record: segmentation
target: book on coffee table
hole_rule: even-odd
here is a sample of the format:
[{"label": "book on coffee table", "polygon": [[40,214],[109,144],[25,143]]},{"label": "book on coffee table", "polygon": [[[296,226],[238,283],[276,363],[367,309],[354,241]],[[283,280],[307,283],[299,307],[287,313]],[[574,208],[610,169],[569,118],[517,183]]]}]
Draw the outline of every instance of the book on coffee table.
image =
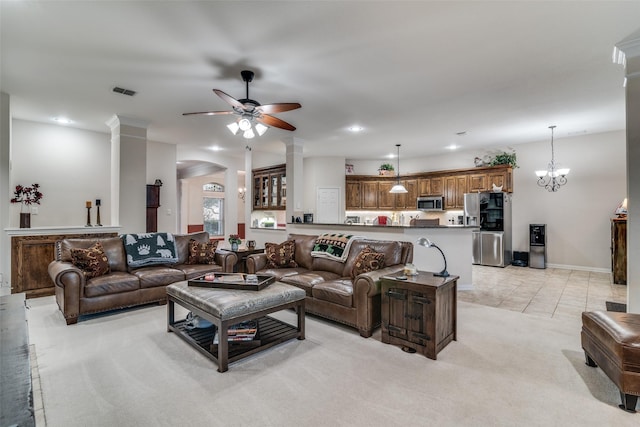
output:
[{"label": "book on coffee table", "polygon": [[[227,329],[227,341],[230,343],[251,343],[251,345],[260,345],[260,340],[258,339],[258,322],[255,320],[250,320],[232,325]],[[218,330],[216,330],[213,340],[213,344],[219,344],[219,337]]]}]

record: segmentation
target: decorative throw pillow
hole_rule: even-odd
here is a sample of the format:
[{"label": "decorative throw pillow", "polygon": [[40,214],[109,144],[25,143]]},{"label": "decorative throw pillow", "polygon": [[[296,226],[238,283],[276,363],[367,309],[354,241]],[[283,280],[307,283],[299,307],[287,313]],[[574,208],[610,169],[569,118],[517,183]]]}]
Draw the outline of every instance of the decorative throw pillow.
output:
[{"label": "decorative throw pillow", "polygon": [[199,242],[193,239],[190,239],[189,244],[189,256],[186,264],[215,264],[215,255],[218,243],[218,241],[203,242]]},{"label": "decorative throw pillow", "polygon": [[351,274],[352,279],[353,279],[360,274],[380,269],[380,268],[384,267],[384,253],[379,253],[374,250],[369,246],[366,246],[356,257],[353,268]]},{"label": "decorative throw pillow", "polygon": [[109,273],[110,269],[108,259],[100,242],[97,242],[88,249],[74,248],[70,249],[71,258],[74,265],[83,271],[84,275],[88,279],[100,276]]},{"label": "decorative throw pillow", "polygon": [[295,240],[288,240],[280,244],[270,243],[265,243],[265,252],[267,259],[267,268],[288,268],[286,267],[294,268],[299,266],[294,260],[295,256]]}]

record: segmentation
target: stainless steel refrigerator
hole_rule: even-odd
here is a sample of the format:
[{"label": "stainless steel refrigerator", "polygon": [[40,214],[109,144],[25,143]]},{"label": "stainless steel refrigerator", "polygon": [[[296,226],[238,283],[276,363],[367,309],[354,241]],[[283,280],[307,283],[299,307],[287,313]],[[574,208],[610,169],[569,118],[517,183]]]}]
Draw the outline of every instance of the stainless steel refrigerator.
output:
[{"label": "stainless steel refrigerator", "polygon": [[485,192],[481,193],[468,193],[464,195],[464,225],[478,225],[480,229],[472,233],[472,264],[503,267],[510,264],[512,256],[511,209],[511,201],[508,193],[498,192]]}]

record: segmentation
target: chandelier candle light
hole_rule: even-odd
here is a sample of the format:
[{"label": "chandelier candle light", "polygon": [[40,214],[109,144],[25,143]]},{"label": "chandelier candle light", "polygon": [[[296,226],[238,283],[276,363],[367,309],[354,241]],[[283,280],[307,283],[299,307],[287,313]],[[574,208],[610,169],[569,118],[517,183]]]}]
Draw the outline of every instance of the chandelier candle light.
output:
[{"label": "chandelier candle light", "polygon": [[567,176],[570,170],[569,168],[561,168],[559,164],[555,163],[554,152],[553,138],[555,126],[548,126],[551,130],[551,155],[552,153],[551,161],[548,165],[547,170],[539,170],[535,172],[538,178],[537,184],[542,187],[546,188],[550,192],[557,192],[561,186],[567,184]]},{"label": "chandelier candle light", "polygon": [[399,158],[399,154],[400,144],[396,144],[397,150],[397,180],[396,185],[393,186],[389,192],[398,194],[403,193],[407,193],[408,191],[400,182],[400,177]]}]

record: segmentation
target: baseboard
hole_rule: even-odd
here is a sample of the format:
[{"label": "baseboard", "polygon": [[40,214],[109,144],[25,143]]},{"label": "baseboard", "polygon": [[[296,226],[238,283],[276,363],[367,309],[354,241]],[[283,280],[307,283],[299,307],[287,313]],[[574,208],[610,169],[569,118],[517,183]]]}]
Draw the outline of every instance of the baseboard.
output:
[{"label": "baseboard", "polygon": [[565,269],[572,270],[585,271],[611,274],[611,270],[607,268],[600,268],[580,266],[570,265],[557,264],[553,264],[547,263],[546,266],[548,268]]}]

